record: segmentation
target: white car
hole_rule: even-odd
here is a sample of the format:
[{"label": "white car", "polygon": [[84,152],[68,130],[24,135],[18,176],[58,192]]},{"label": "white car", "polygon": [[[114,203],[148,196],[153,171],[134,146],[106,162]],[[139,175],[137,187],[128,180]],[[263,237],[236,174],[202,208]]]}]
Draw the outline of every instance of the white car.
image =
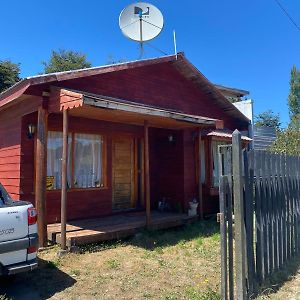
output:
[{"label": "white car", "polygon": [[20,201],[13,201],[0,183],[0,275],[11,275],[35,269],[37,266],[37,249],[38,245],[37,224],[37,212],[31,203]]}]

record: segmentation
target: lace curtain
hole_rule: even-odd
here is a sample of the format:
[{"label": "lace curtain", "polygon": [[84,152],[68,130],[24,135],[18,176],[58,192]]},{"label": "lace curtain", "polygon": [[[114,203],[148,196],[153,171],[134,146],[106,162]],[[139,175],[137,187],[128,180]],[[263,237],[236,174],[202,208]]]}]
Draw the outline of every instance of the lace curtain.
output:
[{"label": "lace curtain", "polygon": [[212,141],[212,146],[213,164],[213,185],[214,187],[218,187],[219,185],[219,179],[220,175],[219,166],[218,147],[220,145],[226,145],[230,143],[223,141]]},{"label": "lace curtain", "polygon": [[[63,139],[62,132],[49,131],[48,134],[47,158],[47,177],[50,177],[53,184],[46,188],[50,189],[61,189],[61,179],[62,157],[62,151]],[[69,156],[67,174],[68,185],[70,188],[71,180],[71,149],[72,137],[73,136],[69,135],[68,140],[68,158]]]},{"label": "lace curtain", "polygon": [[74,149],[74,188],[85,188],[100,187],[102,182],[102,141],[101,136],[88,134],[74,134]]}]

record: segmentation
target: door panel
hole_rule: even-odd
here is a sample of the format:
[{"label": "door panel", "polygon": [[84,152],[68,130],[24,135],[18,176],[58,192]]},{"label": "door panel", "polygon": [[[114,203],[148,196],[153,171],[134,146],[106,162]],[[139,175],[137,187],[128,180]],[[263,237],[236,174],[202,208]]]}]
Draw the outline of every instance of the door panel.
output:
[{"label": "door panel", "polygon": [[113,210],[124,210],[136,207],[135,206],[135,165],[135,155],[134,138],[125,138],[113,138],[113,174],[112,172],[113,180]]}]

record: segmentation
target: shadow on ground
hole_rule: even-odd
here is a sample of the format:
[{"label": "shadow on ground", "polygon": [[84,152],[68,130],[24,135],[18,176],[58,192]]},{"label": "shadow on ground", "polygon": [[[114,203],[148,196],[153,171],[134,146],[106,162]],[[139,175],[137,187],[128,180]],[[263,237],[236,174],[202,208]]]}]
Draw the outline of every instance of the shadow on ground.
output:
[{"label": "shadow on ground", "polygon": [[187,224],[183,226],[168,229],[156,230],[141,230],[133,237],[118,241],[109,241],[86,245],[80,247],[80,252],[95,252],[112,248],[119,246],[131,245],[149,250],[154,250],[157,248],[161,248],[175,245],[181,243],[187,242],[196,238],[202,238],[212,236],[219,236],[219,225],[216,223],[215,218],[203,221],[198,221],[192,224]]},{"label": "shadow on ground", "polygon": [[21,300],[40,300],[47,299],[73,285],[77,281],[67,274],[61,271],[54,263],[39,259],[39,268],[31,272],[21,274],[11,277],[6,277],[0,280],[0,295],[6,295],[8,299]]},{"label": "shadow on ground", "polygon": [[267,279],[263,286],[260,288],[259,295],[257,296],[261,296],[266,295],[267,296],[277,292],[277,291],[281,289],[283,285],[290,281],[294,279],[295,275],[299,273],[300,269],[300,255],[298,255],[291,259],[291,261],[287,263],[285,267],[282,269],[276,272],[271,276]]}]

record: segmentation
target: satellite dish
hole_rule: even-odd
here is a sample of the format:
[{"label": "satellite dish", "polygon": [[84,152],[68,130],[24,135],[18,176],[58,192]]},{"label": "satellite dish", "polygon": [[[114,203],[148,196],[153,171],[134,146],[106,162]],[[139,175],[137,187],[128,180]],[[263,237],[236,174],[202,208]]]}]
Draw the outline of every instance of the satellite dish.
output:
[{"label": "satellite dish", "polygon": [[164,24],[163,16],[161,12],[154,6],[148,3],[144,3],[140,2],[140,3],[131,4],[122,11],[119,18],[119,25],[124,35],[130,39],[141,43],[141,49],[143,52],[143,42],[149,41],[153,39],[159,35],[163,28]]}]

